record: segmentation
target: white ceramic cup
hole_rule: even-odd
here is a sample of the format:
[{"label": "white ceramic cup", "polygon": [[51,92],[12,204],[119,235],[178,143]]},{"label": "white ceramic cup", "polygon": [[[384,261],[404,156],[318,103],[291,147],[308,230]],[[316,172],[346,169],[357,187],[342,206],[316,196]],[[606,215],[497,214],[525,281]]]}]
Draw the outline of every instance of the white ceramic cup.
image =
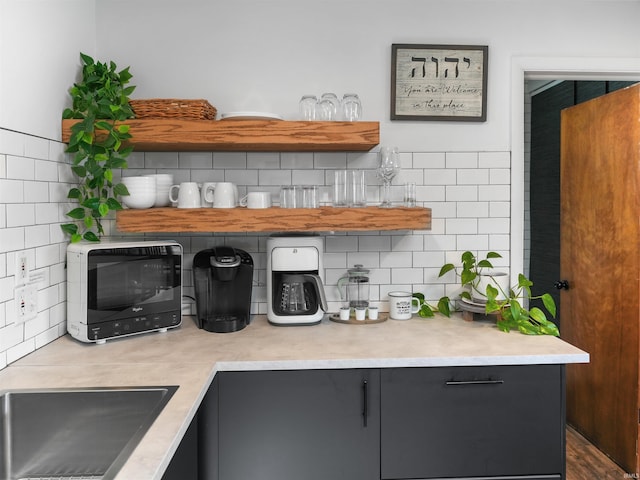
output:
[{"label": "white ceramic cup", "polygon": [[406,320],[411,318],[413,314],[418,313],[420,306],[420,300],[417,298],[412,296],[413,293],[401,291],[388,292],[389,300],[389,317],[396,320]]},{"label": "white ceramic cup", "polygon": [[[216,182],[203,182],[201,188],[201,203],[202,207],[213,207],[213,192],[215,188]],[[206,193],[210,191],[210,194]]]},{"label": "white ceramic cup", "polygon": [[359,321],[364,321],[366,317],[366,307],[356,307],[355,310],[355,319]]},{"label": "white ceramic cup", "polygon": [[218,182],[213,185],[208,186],[205,191],[204,196],[205,200],[212,203],[213,208],[235,208],[238,202],[238,193],[237,186],[230,182]]},{"label": "white ceramic cup", "polygon": [[239,202],[241,206],[245,206],[250,209],[258,209],[267,208],[271,207],[271,192],[249,192],[246,196],[242,197]]},{"label": "white ceramic cup", "polygon": [[[171,185],[169,192],[169,199],[173,202],[177,202],[177,208],[199,208],[201,205],[201,197],[197,182],[183,182],[178,185]],[[178,192],[177,197],[173,194],[177,191]]]}]

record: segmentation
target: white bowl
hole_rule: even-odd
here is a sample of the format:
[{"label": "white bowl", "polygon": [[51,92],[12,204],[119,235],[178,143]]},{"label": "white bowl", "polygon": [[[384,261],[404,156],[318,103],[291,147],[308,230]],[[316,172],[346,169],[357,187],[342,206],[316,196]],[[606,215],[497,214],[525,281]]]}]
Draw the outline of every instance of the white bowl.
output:
[{"label": "white bowl", "polygon": [[156,199],[155,192],[148,192],[146,193],[134,194],[122,197],[123,204],[129,208],[134,209],[144,209],[151,208],[154,204]]}]

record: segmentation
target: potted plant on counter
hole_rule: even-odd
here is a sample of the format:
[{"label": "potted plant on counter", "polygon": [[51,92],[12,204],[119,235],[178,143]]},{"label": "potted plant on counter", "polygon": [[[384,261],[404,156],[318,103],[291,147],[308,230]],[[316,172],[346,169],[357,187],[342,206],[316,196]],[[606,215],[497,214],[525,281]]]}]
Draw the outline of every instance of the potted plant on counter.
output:
[{"label": "potted plant on counter", "polygon": [[[533,296],[531,290],[533,283],[521,273],[518,276],[518,283],[512,287],[505,286],[502,280],[504,273],[495,271],[490,259],[501,258],[501,255],[495,252],[489,252],[484,259],[478,260],[472,252],[466,250],[461,257],[461,267],[457,267],[451,263],[443,265],[439,273],[439,278],[454,270],[459,277],[463,290],[460,294],[460,298],[472,301],[484,300],[486,314],[498,313],[497,327],[502,331],[508,332],[514,329],[524,334],[535,335],[549,335],[560,336],[557,326],[547,318],[547,314],[542,309],[535,307],[528,309],[524,307],[532,300],[540,299],[546,311],[554,319],[556,315],[556,305],[551,295],[547,293],[537,296]],[[424,301],[424,295],[418,294],[421,298],[422,304],[418,314],[423,317],[432,317],[436,311],[450,317],[450,299],[446,296],[441,298],[435,308]]]},{"label": "potted plant on counter", "polygon": [[127,168],[126,158],[134,148],[122,146],[130,137],[129,126],[120,122],[133,117],[133,112],[129,104],[129,96],[136,87],[127,85],[132,77],[128,67],[118,72],[115,62],[106,63],[96,62],[88,55],[81,53],[82,67],[82,81],[73,85],[69,92],[72,99],[72,108],[64,109],[63,119],[80,119],[71,128],[70,140],[66,151],[73,154],[71,169],[78,179],[78,185],[69,190],[67,197],[79,201],[79,205],[65,214],[77,222],[60,225],[62,230],[71,237],[71,243],[83,240],[98,242],[104,233],[102,221],[111,211],[123,209],[117,197],[128,194],[127,188],[121,183],[113,184],[113,169]]}]

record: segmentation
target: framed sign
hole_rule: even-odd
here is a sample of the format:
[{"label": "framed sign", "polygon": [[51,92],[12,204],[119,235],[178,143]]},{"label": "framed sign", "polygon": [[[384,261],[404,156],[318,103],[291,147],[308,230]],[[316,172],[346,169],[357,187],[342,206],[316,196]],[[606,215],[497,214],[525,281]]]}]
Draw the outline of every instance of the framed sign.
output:
[{"label": "framed sign", "polygon": [[488,46],[392,44],[391,96],[391,120],[458,121],[486,121],[486,99],[488,52]]}]

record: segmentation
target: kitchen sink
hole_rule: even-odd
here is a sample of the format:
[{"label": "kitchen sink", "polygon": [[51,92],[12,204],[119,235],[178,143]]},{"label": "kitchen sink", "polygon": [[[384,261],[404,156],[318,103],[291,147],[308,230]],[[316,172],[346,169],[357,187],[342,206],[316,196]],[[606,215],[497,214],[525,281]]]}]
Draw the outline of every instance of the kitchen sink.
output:
[{"label": "kitchen sink", "polygon": [[95,480],[110,480],[114,477],[178,387],[174,386],[146,387],[89,388],[85,389],[37,389],[0,391],[0,480],[86,479]]}]

